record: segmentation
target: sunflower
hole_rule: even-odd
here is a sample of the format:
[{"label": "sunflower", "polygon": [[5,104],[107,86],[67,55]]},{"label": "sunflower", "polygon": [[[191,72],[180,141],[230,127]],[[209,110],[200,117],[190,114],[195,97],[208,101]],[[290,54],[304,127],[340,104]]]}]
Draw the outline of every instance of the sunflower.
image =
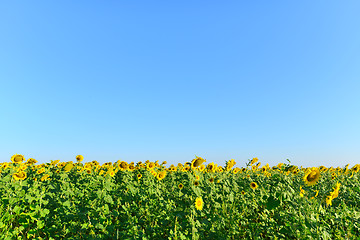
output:
[{"label": "sunflower", "polygon": [[181,182],[178,186],[179,189],[183,189],[184,186]]},{"label": "sunflower", "polygon": [[161,171],[157,174],[157,178],[160,182],[160,180],[164,179],[167,173],[166,171]]},{"label": "sunflower", "polygon": [[306,190],[302,189],[301,185],[300,188],[300,195],[299,193],[300,197],[304,197],[305,191]]},{"label": "sunflower", "polygon": [[315,185],[318,181],[320,177],[320,172],[318,168],[314,167],[310,168],[312,169],[307,170],[303,178],[304,181],[307,186],[311,186]]},{"label": "sunflower", "polygon": [[121,161],[120,165],[119,166],[120,170],[127,170],[128,168],[128,163],[124,161]]},{"label": "sunflower", "polygon": [[25,160],[24,156],[19,154],[16,154],[11,157],[11,161],[14,163],[20,163],[24,161],[25,161]]},{"label": "sunflower", "polygon": [[134,164],[131,164],[128,166],[128,170],[132,172],[133,170],[134,172],[135,168]]},{"label": "sunflower", "polygon": [[16,180],[22,180],[26,179],[27,175],[26,172],[22,171],[18,172],[17,172],[13,174],[13,178]]},{"label": "sunflower", "polygon": [[199,181],[194,181],[194,186],[199,186]]},{"label": "sunflower", "polygon": [[51,160],[51,165],[55,166],[56,164],[60,162],[60,160],[54,160],[56,161]]},{"label": "sunflower", "polygon": [[114,177],[115,176],[115,172],[113,170],[109,170],[108,173],[111,177]]},{"label": "sunflower", "polygon": [[250,165],[252,165],[258,161],[258,158],[253,158],[250,163]]},{"label": "sunflower", "polygon": [[163,161],[161,165],[163,165],[167,164],[167,161]]},{"label": "sunflower", "polygon": [[212,183],[214,182],[214,178],[210,178],[209,180],[211,184]]},{"label": "sunflower", "polygon": [[37,172],[37,174],[41,174],[41,173],[45,172],[45,168],[43,167],[44,168],[40,168]]},{"label": "sunflower", "polygon": [[241,193],[243,195],[247,194],[246,193],[246,192],[242,190]]},{"label": "sunflower", "polygon": [[193,158],[191,165],[192,168],[196,168],[202,164],[204,162],[206,162],[206,160],[202,159],[204,158],[198,157],[194,159]]},{"label": "sunflower", "polygon": [[240,170],[241,169],[237,167],[233,170],[233,174],[237,174]]},{"label": "sunflower", "polygon": [[83,161],[84,157],[81,155],[77,155],[76,158],[77,162],[79,162]]},{"label": "sunflower", "polygon": [[207,171],[210,172],[215,172],[216,170],[215,164],[212,162],[213,163],[209,163],[207,166]]},{"label": "sunflower", "polygon": [[92,170],[88,168],[85,168],[86,172],[89,174],[91,174]]},{"label": "sunflower", "polygon": [[30,165],[33,164],[37,163],[38,161],[32,158],[29,158],[26,163]]},{"label": "sunflower", "polygon": [[105,174],[104,173],[105,171],[104,170],[100,170],[99,175]]},{"label": "sunflower", "polygon": [[39,180],[43,181],[50,180],[49,177],[51,176],[48,174],[46,174]]},{"label": "sunflower", "polygon": [[147,165],[149,169],[153,169],[155,167],[155,163],[153,162],[151,162]]},{"label": "sunflower", "polygon": [[201,197],[197,197],[195,201],[195,206],[197,210],[202,210],[203,206],[203,201]]},{"label": "sunflower", "polygon": [[258,187],[257,183],[253,182],[251,184],[250,182],[250,187],[254,190]]},{"label": "sunflower", "polygon": [[66,164],[66,166],[64,168],[65,172],[67,172],[71,171],[71,169],[75,166],[71,163],[70,163]]},{"label": "sunflower", "polygon": [[331,193],[330,195],[326,197],[326,204],[328,205],[332,205],[332,201],[333,199]]},{"label": "sunflower", "polygon": [[203,164],[201,164],[199,168],[200,173],[201,172],[205,170],[206,168],[207,167]]},{"label": "sunflower", "polygon": [[196,180],[200,180],[200,176],[199,176],[195,174],[195,176]]}]

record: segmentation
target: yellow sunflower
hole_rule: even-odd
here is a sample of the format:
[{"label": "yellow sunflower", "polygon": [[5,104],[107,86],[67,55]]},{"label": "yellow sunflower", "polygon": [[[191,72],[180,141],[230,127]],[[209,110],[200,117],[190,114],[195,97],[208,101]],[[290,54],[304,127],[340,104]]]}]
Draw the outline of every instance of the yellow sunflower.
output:
[{"label": "yellow sunflower", "polygon": [[48,174],[46,174],[39,180],[43,181],[50,180],[50,177],[49,179],[50,175]]},{"label": "yellow sunflower", "polygon": [[251,184],[250,182],[250,187],[254,190],[258,187],[257,183],[253,182]]},{"label": "yellow sunflower", "polygon": [[195,201],[195,206],[197,210],[202,210],[203,206],[203,201],[201,197],[197,197]]},{"label": "yellow sunflower", "polygon": [[128,168],[128,163],[124,161],[121,161],[120,165],[119,166],[120,170],[127,170]]},{"label": "yellow sunflower", "polygon": [[16,180],[22,180],[26,179],[27,175],[26,172],[22,171],[18,172],[17,172],[13,174],[13,178]]},{"label": "yellow sunflower", "polygon": [[253,158],[250,163],[250,165],[252,165],[258,161],[258,158]]},{"label": "yellow sunflower", "polygon": [[66,166],[64,168],[65,172],[67,172],[71,171],[71,169],[75,166],[71,163],[70,163],[66,164]]},{"label": "yellow sunflower", "polygon": [[214,182],[214,178],[210,178],[209,180],[212,184]]},{"label": "yellow sunflower", "polygon": [[159,173],[158,171],[157,178],[159,181],[165,178],[165,177],[167,173],[166,171],[160,171]]},{"label": "yellow sunflower", "polygon": [[197,186],[199,186],[199,181],[194,181],[194,185]]},{"label": "yellow sunflower", "polygon": [[212,162],[213,163],[209,163],[207,166],[207,171],[210,172],[215,172],[216,170],[215,164]]},{"label": "yellow sunflower", "polygon": [[312,167],[306,172],[303,178],[303,180],[307,186],[311,186],[315,185],[318,181],[320,177],[320,172],[318,168],[314,167]]},{"label": "yellow sunflower", "polygon": [[19,154],[16,154],[11,157],[11,161],[14,163],[20,163],[24,161],[25,161],[25,160],[24,156]]},{"label": "yellow sunflower", "polygon": [[193,158],[191,165],[192,168],[196,168],[200,166],[203,162],[206,162],[206,160],[202,159],[204,158],[198,157],[194,159]]},{"label": "yellow sunflower", "polygon": [[140,179],[141,179],[142,175],[143,174],[138,173],[140,174],[137,174],[137,178]]},{"label": "yellow sunflower", "polygon": [[43,167],[44,168],[40,168],[37,172],[37,174],[41,174],[41,173],[45,172],[45,168]]},{"label": "yellow sunflower", "polygon": [[84,157],[81,155],[77,155],[76,158],[77,162],[79,162],[83,161]]},{"label": "yellow sunflower", "polygon": [[179,189],[183,189],[184,186],[181,182],[178,186]]},{"label": "yellow sunflower", "polygon": [[34,164],[38,162],[38,161],[32,158],[29,158],[26,163],[29,164]]}]

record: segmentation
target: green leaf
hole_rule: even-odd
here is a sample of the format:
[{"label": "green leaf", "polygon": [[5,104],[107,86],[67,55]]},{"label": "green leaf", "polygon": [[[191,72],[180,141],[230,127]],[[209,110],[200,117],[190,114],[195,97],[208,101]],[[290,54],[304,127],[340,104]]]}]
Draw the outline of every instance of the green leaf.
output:
[{"label": "green leaf", "polygon": [[272,196],[270,196],[267,201],[266,206],[268,210],[271,210],[279,206],[280,204],[280,200],[276,199]]},{"label": "green leaf", "polygon": [[16,205],[13,210],[14,213],[19,214],[21,209],[18,205]]},{"label": "green leaf", "polygon": [[41,217],[44,217],[49,214],[50,210],[49,212],[49,209],[41,209],[40,212]]}]

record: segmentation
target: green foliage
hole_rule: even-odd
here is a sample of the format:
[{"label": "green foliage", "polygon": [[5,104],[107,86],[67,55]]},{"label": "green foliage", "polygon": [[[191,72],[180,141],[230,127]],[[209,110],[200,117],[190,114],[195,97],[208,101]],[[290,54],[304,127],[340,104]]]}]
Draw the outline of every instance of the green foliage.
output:
[{"label": "green foliage", "polygon": [[[205,170],[173,171],[168,170],[165,179],[158,180],[151,171],[158,172],[166,168],[160,166],[152,170],[145,167],[137,167],[134,171],[120,170],[118,165],[91,167],[91,173],[87,173],[84,164],[77,163],[74,168],[67,172],[58,165],[47,164],[43,166],[47,171],[40,173],[36,172],[41,168],[33,164],[26,169],[27,177],[24,181],[16,180],[11,176],[18,170],[16,164],[0,168],[0,239],[187,239],[353,239],[360,235],[359,191],[360,187],[358,173],[346,171],[342,169],[322,171],[320,181],[312,187],[304,185],[303,179],[305,170],[289,164],[262,171],[258,168],[248,169],[235,173],[231,170],[210,172]],[[339,195],[332,200],[332,205],[328,206],[325,201],[337,182],[341,183]],[[201,197],[204,203],[202,210],[195,209],[195,201],[196,197]],[[253,181],[259,186],[253,189],[249,186]],[[116,172],[113,177],[105,173],[111,170]],[[46,174],[50,175],[48,180],[39,180]],[[304,191],[304,196],[300,196],[300,186]],[[181,182],[184,186],[181,190],[178,186]],[[336,171],[336,179],[331,175]],[[198,187],[193,183],[199,181]],[[98,173],[103,170],[103,174]],[[213,182],[208,181],[213,178]]]}]

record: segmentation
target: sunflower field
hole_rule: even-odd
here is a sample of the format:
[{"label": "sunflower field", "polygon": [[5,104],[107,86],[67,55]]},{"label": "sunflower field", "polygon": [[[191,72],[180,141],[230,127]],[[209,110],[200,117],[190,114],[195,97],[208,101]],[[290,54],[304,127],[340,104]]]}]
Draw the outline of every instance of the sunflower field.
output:
[{"label": "sunflower field", "polygon": [[235,167],[235,161],[231,158],[223,167],[213,163],[206,164],[206,159],[197,156],[190,162],[166,167],[167,163],[149,162],[128,163],[123,161],[105,163],[101,165],[96,161],[83,163],[83,157],[79,154],[74,161],[62,162],[58,160],[40,164],[34,159],[25,159],[23,155],[15,154],[9,162],[0,163],[0,239],[172,239],[339,239],[357,239],[360,234],[360,192],[359,175],[360,165],[328,168],[323,166],[307,168],[291,165],[290,161],[271,167],[267,164],[262,167],[257,158],[250,159],[244,168]]}]

